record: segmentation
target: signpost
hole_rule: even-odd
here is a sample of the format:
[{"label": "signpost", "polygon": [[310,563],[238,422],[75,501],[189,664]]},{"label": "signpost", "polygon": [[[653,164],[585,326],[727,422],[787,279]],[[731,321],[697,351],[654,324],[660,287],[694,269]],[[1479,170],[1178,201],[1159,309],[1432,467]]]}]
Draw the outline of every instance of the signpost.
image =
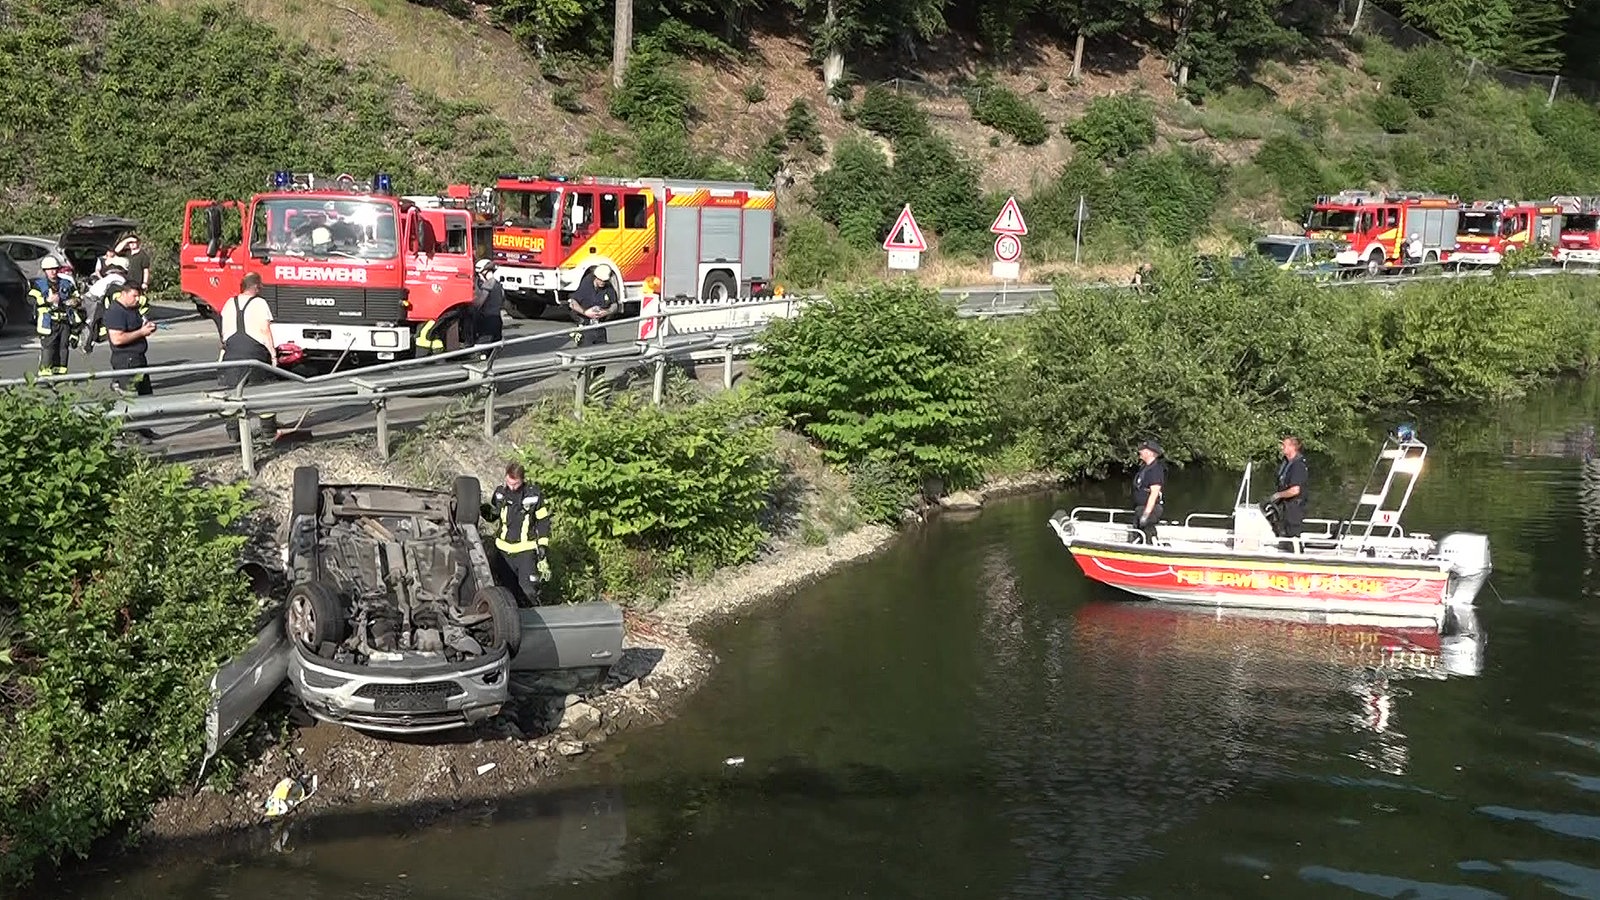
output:
[{"label": "signpost", "polygon": [[888,251],[888,268],[909,271],[918,269],[920,264],[920,255],[927,250],[927,243],[911,212],[911,208],[908,202],[904,207],[883,244],[883,249]]},{"label": "signpost", "polygon": [[1008,198],[989,230],[997,236],[994,245],[994,261],[992,265],[992,276],[1004,284],[1020,280],[1020,259],[1022,251],[1021,237],[1029,232],[1014,196]]}]

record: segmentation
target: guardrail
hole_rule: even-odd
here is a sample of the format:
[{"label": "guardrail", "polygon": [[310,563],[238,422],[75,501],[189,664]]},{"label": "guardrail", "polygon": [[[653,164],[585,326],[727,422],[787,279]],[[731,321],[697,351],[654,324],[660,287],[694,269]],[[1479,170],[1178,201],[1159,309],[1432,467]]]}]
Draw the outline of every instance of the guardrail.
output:
[{"label": "guardrail", "polygon": [[[251,416],[365,405],[372,406],[379,453],[390,457],[390,406],[395,401],[480,392],[483,398],[483,434],[493,437],[497,398],[507,389],[574,372],[574,414],[581,417],[593,370],[613,364],[654,366],[653,402],[661,403],[667,366],[672,361],[696,357],[721,359],[724,387],[732,387],[734,358],[757,344],[756,338],[769,320],[794,316],[799,309],[822,298],[813,295],[714,303],[664,299],[660,311],[591,326],[523,336],[438,354],[306,377],[259,362],[188,363],[135,369],[0,380],[0,388],[26,385],[73,385],[141,375],[157,377],[238,369],[249,370],[252,376],[233,388],[162,397],[123,398],[109,409],[127,430],[167,426],[192,426],[212,418],[239,420],[239,456],[245,474],[255,475],[254,445],[247,419]],[[1030,314],[1039,308],[1038,299],[1054,295],[1050,285],[995,286],[941,291],[959,301],[961,316],[986,319]],[[575,347],[565,346],[592,326],[611,330],[654,322],[649,339]],[[1395,284],[1426,280],[1488,276],[1493,272],[1468,272],[1357,278],[1326,282],[1321,286]],[[1511,274],[1531,276],[1597,271],[1549,267],[1519,270]],[[1081,287],[1129,290],[1129,285],[1101,284]],[[973,293],[990,295],[988,301],[973,302]]]}]

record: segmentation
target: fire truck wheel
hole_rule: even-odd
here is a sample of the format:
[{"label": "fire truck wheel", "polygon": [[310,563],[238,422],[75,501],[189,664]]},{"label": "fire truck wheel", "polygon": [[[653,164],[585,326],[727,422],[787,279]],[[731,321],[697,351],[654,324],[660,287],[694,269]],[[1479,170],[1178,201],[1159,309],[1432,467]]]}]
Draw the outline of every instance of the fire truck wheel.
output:
[{"label": "fire truck wheel", "polygon": [[736,283],[731,274],[719,271],[710,273],[707,277],[703,288],[702,299],[719,303],[727,302],[737,299],[738,293]]},{"label": "fire truck wheel", "polygon": [[1365,274],[1369,277],[1377,277],[1383,274],[1385,259],[1384,255],[1380,252],[1373,252],[1367,259],[1365,266]]}]

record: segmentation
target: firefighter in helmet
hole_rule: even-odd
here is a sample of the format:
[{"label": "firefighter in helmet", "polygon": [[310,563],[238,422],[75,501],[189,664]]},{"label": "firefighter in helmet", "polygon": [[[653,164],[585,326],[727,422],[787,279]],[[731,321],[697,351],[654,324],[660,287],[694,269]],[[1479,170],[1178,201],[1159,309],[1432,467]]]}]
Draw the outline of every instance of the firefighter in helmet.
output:
[{"label": "firefighter in helmet", "polygon": [[35,327],[41,344],[38,374],[43,375],[67,374],[68,358],[79,313],[80,303],[74,281],[62,272],[62,265],[53,257],[47,256],[39,262],[43,275],[32,283],[30,293],[35,312]]},{"label": "firefighter in helmet", "polygon": [[506,466],[504,483],[496,489],[483,511],[484,517],[497,521],[494,567],[496,580],[511,591],[521,606],[536,606],[539,601],[538,588],[551,574],[547,556],[551,530],[550,513],[539,486],[528,480],[523,465],[512,461]]}]

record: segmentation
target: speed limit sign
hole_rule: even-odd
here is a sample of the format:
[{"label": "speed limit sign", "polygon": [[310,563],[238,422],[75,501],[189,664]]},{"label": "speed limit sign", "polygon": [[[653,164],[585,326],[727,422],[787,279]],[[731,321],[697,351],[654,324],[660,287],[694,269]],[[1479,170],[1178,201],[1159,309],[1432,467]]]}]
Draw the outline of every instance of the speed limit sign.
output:
[{"label": "speed limit sign", "polygon": [[1014,262],[1020,259],[1021,247],[1020,241],[1015,235],[1003,234],[996,238],[994,245],[994,254],[997,260],[1004,262]]}]

